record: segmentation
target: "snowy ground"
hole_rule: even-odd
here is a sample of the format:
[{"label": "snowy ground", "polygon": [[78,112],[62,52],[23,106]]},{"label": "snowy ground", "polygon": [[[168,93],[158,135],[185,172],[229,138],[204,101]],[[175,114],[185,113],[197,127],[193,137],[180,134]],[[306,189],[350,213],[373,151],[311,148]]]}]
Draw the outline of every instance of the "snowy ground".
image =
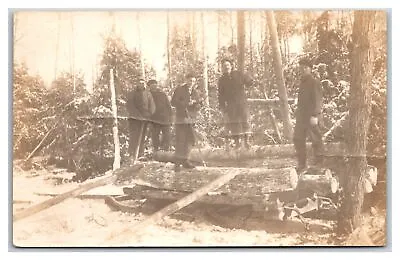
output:
[{"label": "snowy ground", "polygon": [[[31,216],[13,223],[13,244],[18,247],[63,247],[132,246],[136,247],[149,246],[273,246],[293,246],[322,245],[326,246],[345,245],[371,245],[371,234],[385,232],[385,211],[378,208],[365,214],[364,220],[365,224],[363,230],[345,241],[338,241],[333,234],[333,222],[317,220],[310,220],[318,228],[312,228],[307,232],[301,225],[289,226],[281,223],[274,228],[265,224],[260,218],[254,217],[248,218],[239,225],[220,225],[201,214],[191,215],[190,211],[182,211],[167,217],[156,224],[149,226],[140,233],[134,233],[129,229],[147,217],[143,214],[124,213],[117,211],[113,211],[106,205],[102,199],[85,199],[71,198],[50,208]],[[50,198],[49,196],[40,196],[35,193],[62,193],[77,187],[77,183],[54,184],[51,171],[46,170],[32,171],[14,170],[13,183],[13,213]],[[122,194],[122,187],[110,185],[92,190],[85,194]],[[237,215],[233,214],[229,216],[233,224],[239,221]],[[154,211],[158,210],[155,205]]]}]

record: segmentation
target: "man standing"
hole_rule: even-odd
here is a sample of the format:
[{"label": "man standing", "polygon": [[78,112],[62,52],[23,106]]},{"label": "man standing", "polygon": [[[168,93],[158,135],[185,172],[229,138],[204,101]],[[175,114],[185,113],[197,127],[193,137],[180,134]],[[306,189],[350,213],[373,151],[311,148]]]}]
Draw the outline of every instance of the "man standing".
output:
[{"label": "man standing", "polygon": [[218,95],[219,107],[223,114],[226,123],[225,126],[234,140],[236,148],[240,147],[239,139],[241,139],[247,149],[249,146],[248,140],[249,138],[248,133],[250,129],[248,121],[249,113],[248,105],[245,90],[245,85],[248,86],[252,84],[251,79],[245,79],[244,75],[237,71],[233,71],[233,62],[228,59],[224,59],[222,62],[223,75],[218,79]]},{"label": "man standing", "polygon": [[297,160],[297,169],[298,173],[306,168],[306,140],[308,135],[311,138],[314,157],[313,164],[318,165],[322,162],[322,152],[323,147],[321,131],[318,124],[321,123],[322,101],[322,92],[320,84],[312,75],[312,64],[309,60],[304,58],[299,63],[302,76],[301,82],[299,86],[298,99],[296,114],[296,123],[294,131],[294,145],[296,150]]},{"label": "man standing", "polygon": [[172,110],[170,102],[167,95],[159,88],[156,80],[149,80],[147,84],[151,92],[156,108],[154,113],[151,118],[152,124],[152,141],[154,152],[158,151],[160,148],[165,151],[168,151],[170,147],[170,130],[172,115]]},{"label": "man standing", "polygon": [[181,166],[191,169],[195,167],[188,160],[191,148],[195,144],[194,121],[192,115],[201,108],[201,101],[197,98],[198,96],[195,89],[196,79],[191,73],[186,76],[186,82],[184,85],[177,87],[173,94],[171,102],[172,106],[176,108],[176,120],[175,125],[176,135],[175,158],[176,156],[175,171],[179,171]]},{"label": "man standing", "polygon": [[150,92],[146,87],[145,80],[142,78],[140,78],[137,86],[129,95],[127,101],[127,106],[129,117],[129,130],[130,134],[129,141],[129,152],[131,159],[133,163],[140,157],[144,156],[144,142],[148,124],[148,122],[155,111],[155,106],[153,98]]}]

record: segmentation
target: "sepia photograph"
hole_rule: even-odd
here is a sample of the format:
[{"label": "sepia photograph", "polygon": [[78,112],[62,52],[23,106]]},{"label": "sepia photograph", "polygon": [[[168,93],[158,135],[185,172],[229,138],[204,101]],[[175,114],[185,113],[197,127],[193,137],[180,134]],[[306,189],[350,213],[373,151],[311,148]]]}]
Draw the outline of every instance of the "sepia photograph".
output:
[{"label": "sepia photograph", "polygon": [[387,176],[387,126],[388,52],[390,13],[387,9],[256,9],[138,10],[11,10],[12,58],[10,68],[12,96],[12,161],[10,202],[12,213],[10,242],[14,248],[137,247],[199,248],[210,247],[386,247],[390,238],[387,215],[390,180]]}]

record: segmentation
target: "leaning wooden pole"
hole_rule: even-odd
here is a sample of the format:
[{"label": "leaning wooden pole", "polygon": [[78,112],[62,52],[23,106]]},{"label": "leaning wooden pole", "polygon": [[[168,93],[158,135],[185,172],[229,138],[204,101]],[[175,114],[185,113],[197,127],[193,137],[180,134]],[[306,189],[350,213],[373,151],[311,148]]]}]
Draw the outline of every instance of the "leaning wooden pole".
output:
[{"label": "leaning wooden pole", "polygon": [[[216,179],[210,183],[202,187],[194,192],[171,204],[165,207],[159,211],[150,216],[146,219],[142,221],[131,227],[127,227],[122,231],[117,233],[118,236],[124,233],[128,233],[137,234],[149,225],[154,224],[166,216],[170,215],[194,202],[211,191],[215,190],[219,188],[231,180],[236,176],[240,174],[240,170],[235,169],[230,172]],[[108,239],[113,239],[115,233]]]},{"label": "leaning wooden pole", "polygon": [[290,120],[288,99],[287,92],[284,80],[282,60],[281,52],[279,47],[279,43],[277,31],[277,26],[274,13],[273,11],[267,11],[267,20],[270,34],[272,50],[273,54],[274,66],[275,74],[277,79],[278,91],[280,102],[280,107],[282,114],[284,129],[284,135],[287,140],[291,141],[293,136],[293,128],[292,124]]},{"label": "leaning wooden pole", "polygon": [[75,197],[89,190],[115,182],[119,176],[124,175],[128,173],[136,172],[144,166],[141,164],[137,164],[133,166],[128,168],[122,169],[116,170],[118,171],[113,171],[111,175],[107,175],[100,179],[84,184],[79,187],[75,189],[59,195],[55,197],[33,206],[15,214],[13,217],[13,221],[15,222],[35,214],[53,206],[60,203],[69,198]]},{"label": "leaning wooden pole", "polygon": [[120,152],[120,146],[118,130],[118,117],[116,101],[116,94],[114,82],[114,76],[113,69],[110,69],[110,81],[111,101],[112,106],[113,124],[113,129],[114,149],[114,157],[113,170],[120,168],[120,163],[121,159]]}]

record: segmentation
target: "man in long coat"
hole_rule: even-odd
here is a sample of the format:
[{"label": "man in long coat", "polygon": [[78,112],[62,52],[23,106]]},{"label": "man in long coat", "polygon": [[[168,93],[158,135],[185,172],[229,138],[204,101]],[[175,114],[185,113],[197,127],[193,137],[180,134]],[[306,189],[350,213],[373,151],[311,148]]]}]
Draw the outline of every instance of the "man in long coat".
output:
[{"label": "man in long coat", "polygon": [[194,75],[188,74],[186,77],[186,83],[176,88],[172,97],[171,102],[172,106],[176,108],[175,126],[176,134],[175,157],[175,172],[180,170],[181,165],[185,168],[195,168],[189,161],[189,155],[192,147],[195,143],[194,117],[193,116],[201,107],[201,102],[195,88],[196,84],[196,79]]},{"label": "man in long coat", "polygon": [[307,159],[306,152],[306,141],[308,135],[311,139],[314,157],[312,164],[318,165],[322,163],[323,148],[322,135],[320,127],[322,116],[321,114],[322,110],[322,91],[320,83],[312,75],[312,63],[307,58],[302,58],[299,63],[302,74],[301,82],[299,86],[298,99],[296,114],[296,122],[293,139],[297,157],[297,170],[299,172],[306,168],[306,163]]},{"label": "man in long coat", "polygon": [[140,157],[144,155],[144,143],[148,125],[149,120],[155,111],[155,104],[152,96],[150,91],[146,87],[145,80],[142,78],[140,78],[138,84],[128,96],[127,103],[127,108],[129,116],[128,122],[129,126],[129,146],[128,150],[132,161],[134,162],[136,160]]},{"label": "man in long coat", "polygon": [[158,85],[156,80],[149,80],[147,84],[151,92],[156,108],[154,113],[151,117],[152,133],[152,143],[154,151],[155,152],[161,149],[165,151],[168,151],[170,147],[171,133],[172,108],[169,99],[167,95]]},{"label": "man in long coat", "polygon": [[233,70],[233,62],[228,59],[224,59],[222,62],[223,75],[218,79],[218,95],[219,107],[224,116],[225,122],[225,128],[229,131],[235,142],[235,146],[239,148],[239,138],[243,141],[245,146],[249,148],[248,138],[249,138],[248,134],[250,130],[250,126],[248,121],[249,115],[249,111],[247,99],[245,91],[245,86],[248,86],[252,84],[251,78],[245,78],[239,71]]}]

